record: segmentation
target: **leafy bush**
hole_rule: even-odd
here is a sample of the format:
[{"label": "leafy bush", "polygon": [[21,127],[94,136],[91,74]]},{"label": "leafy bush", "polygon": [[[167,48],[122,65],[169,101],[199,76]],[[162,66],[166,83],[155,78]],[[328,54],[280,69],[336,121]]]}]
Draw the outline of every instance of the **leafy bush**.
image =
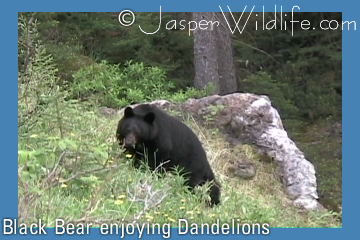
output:
[{"label": "leafy bush", "polygon": [[174,92],[174,86],[172,82],[166,79],[165,71],[158,67],[147,67],[142,63],[135,63],[128,61],[124,67],[110,64],[103,60],[101,63],[95,64],[82,68],[74,74],[74,80],[70,86],[71,91],[79,99],[85,99],[89,100],[95,105],[99,105],[116,108],[125,106],[129,104],[145,102],[158,99],[167,99],[171,101],[178,102],[184,101],[191,97],[202,97],[213,91],[214,87],[210,83],[203,92],[192,87],[188,87],[187,90]]},{"label": "leafy bush", "polygon": [[94,104],[112,107],[121,107],[133,103],[137,103],[159,98],[174,88],[173,84],[165,79],[165,72],[157,67],[145,67],[143,63],[133,63],[129,60],[123,68],[118,65],[114,65],[108,64],[105,60],[100,63],[82,68],[74,74],[74,80],[70,87],[71,91],[77,95],[81,99],[90,99]]}]

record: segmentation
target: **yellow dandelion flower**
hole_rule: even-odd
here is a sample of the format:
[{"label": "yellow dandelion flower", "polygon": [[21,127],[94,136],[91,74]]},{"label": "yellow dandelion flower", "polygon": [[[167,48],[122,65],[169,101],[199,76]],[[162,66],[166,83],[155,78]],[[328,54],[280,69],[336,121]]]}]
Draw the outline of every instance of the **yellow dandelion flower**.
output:
[{"label": "yellow dandelion flower", "polygon": [[209,214],[209,218],[210,216],[211,218],[216,216],[216,214]]},{"label": "yellow dandelion flower", "polygon": [[193,211],[187,211],[186,214],[189,214],[191,215],[195,212]]},{"label": "yellow dandelion flower", "polygon": [[115,203],[115,205],[120,205],[124,203],[125,202],[121,200],[117,200],[113,203]]},{"label": "yellow dandelion flower", "polygon": [[110,195],[111,199],[112,198],[116,197],[114,195]]},{"label": "yellow dandelion flower", "polygon": [[176,222],[176,220],[172,218],[168,218],[168,220],[172,222]]},{"label": "yellow dandelion flower", "polygon": [[164,217],[168,217],[169,215],[165,213],[164,212]]},{"label": "yellow dandelion flower", "polygon": [[88,199],[84,199],[85,203],[86,202],[90,201]]},{"label": "yellow dandelion flower", "polygon": [[151,221],[152,219],[153,221],[154,217],[150,215],[146,215],[146,218]]},{"label": "yellow dandelion flower", "polygon": [[122,194],[123,195],[119,195],[118,198],[118,199],[122,199],[126,198],[126,195]]},{"label": "yellow dandelion flower", "polygon": [[61,185],[62,188],[67,188],[68,186],[68,185],[64,183],[62,184]]},{"label": "yellow dandelion flower", "polygon": [[60,178],[59,181],[61,183],[63,183],[65,180],[62,178]]},{"label": "yellow dandelion flower", "polygon": [[181,202],[184,203],[186,202],[186,199],[181,199]]},{"label": "yellow dandelion flower", "polygon": [[31,138],[35,138],[39,135],[36,134],[33,134],[29,137]]},{"label": "yellow dandelion flower", "polygon": [[201,214],[201,211],[197,211],[197,214]]},{"label": "yellow dandelion flower", "polygon": [[70,133],[71,136],[75,136],[75,134],[74,133]]},{"label": "yellow dandelion flower", "polygon": [[192,216],[188,219],[194,219],[194,217]]},{"label": "yellow dandelion flower", "polygon": [[178,209],[183,210],[187,209],[186,208],[185,206],[182,206]]},{"label": "yellow dandelion flower", "polygon": [[110,164],[113,163],[113,160],[108,160],[108,164],[109,162]]},{"label": "yellow dandelion flower", "polygon": [[128,180],[128,183],[132,183],[133,181],[132,177],[131,179],[130,177]]},{"label": "yellow dandelion flower", "polygon": [[125,154],[126,158],[130,158],[134,155],[130,154],[126,154],[126,156]]},{"label": "yellow dandelion flower", "polygon": [[154,214],[157,215],[161,214],[161,212],[159,212],[155,211]]}]

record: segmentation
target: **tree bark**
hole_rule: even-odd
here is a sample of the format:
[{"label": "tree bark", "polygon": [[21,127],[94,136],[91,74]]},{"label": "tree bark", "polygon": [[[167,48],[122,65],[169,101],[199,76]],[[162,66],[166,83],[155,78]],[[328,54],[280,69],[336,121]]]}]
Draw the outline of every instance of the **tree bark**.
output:
[{"label": "tree bark", "polygon": [[[215,94],[220,92],[219,80],[218,63],[216,48],[216,37],[214,33],[210,28],[207,30],[201,30],[198,26],[194,32],[194,56],[195,74],[195,78],[194,82],[195,88],[200,89],[204,89],[208,83],[213,83],[215,86]],[[214,18],[214,13],[197,12],[193,12],[193,20],[198,24],[202,20],[210,21],[214,21],[213,16]]]},{"label": "tree bark", "polygon": [[199,25],[194,32],[194,57],[195,73],[194,86],[198,89],[204,89],[207,84],[212,83],[215,85],[215,94],[226,94],[237,91],[237,85],[231,38],[230,31],[222,13],[203,13],[195,12],[193,15],[193,20],[198,24],[202,20],[215,22],[216,21],[220,24],[208,24],[208,29],[200,29]]}]

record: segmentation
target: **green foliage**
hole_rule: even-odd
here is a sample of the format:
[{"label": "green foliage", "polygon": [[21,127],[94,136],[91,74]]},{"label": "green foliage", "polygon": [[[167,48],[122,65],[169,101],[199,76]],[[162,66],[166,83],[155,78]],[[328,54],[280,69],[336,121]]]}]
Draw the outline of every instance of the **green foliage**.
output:
[{"label": "green foliage", "polygon": [[190,98],[199,98],[211,95],[214,91],[215,87],[214,84],[211,83],[205,86],[204,90],[200,90],[196,89],[193,87],[187,87],[186,90],[182,91],[180,90],[174,93],[168,93],[164,95],[164,98],[170,100],[168,101],[177,102],[183,102],[189,99]]},{"label": "green foliage", "polygon": [[18,25],[19,29],[19,38],[18,45],[19,49],[18,56],[21,61],[19,65],[18,80],[18,124],[19,128],[28,129],[32,127],[32,125],[36,123],[36,117],[40,115],[42,110],[47,103],[49,98],[56,90],[54,87],[56,80],[57,69],[53,62],[52,56],[47,53],[45,48],[40,41],[36,26],[36,22],[29,23],[24,17],[20,16]]},{"label": "green foliage", "polygon": [[[32,128],[19,127],[18,136],[18,194],[19,222],[28,224],[40,219],[50,227],[55,225],[55,219],[62,218],[66,223],[81,220],[81,222],[91,222],[93,227],[97,227],[102,223],[121,223],[123,218],[126,222],[134,220],[139,223],[149,222],[162,224],[169,223],[173,226],[177,226],[177,220],[181,218],[186,219],[191,223],[212,223],[215,219],[219,219],[221,223],[231,223],[231,219],[237,219],[242,216],[238,224],[251,223],[268,223],[272,226],[337,226],[341,225],[333,218],[323,223],[319,214],[308,219],[298,219],[299,214],[293,209],[288,208],[289,213],[279,210],[285,207],[276,202],[273,195],[265,196],[259,192],[255,194],[242,194],[234,190],[243,185],[224,182],[223,186],[225,195],[222,206],[210,209],[203,204],[207,199],[208,183],[196,189],[195,194],[191,193],[184,185],[184,180],[179,173],[179,169],[162,177],[149,171],[141,171],[133,168],[130,161],[119,155],[121,151],[112,133],[119,118],[102,118],[95,114],[92,108],[83,103],[64,100],[68,94],[59,87],[55,85],[45,99],[42,109],[41,114],[32,116],[34,123]],[[53,62],[41,57],[37,65],[45,68]],[[45,76],[56,81],[56,71],[46,72],[40,71]],[[19,105],[25,105],[24,98],[19,98]],[[23,79],[25,83],[32,79],[24,75]],[[311,224],[312,219],[318,219]]]},{"label": "green foliage", "polygon": [[[135,13],[136,21],[132,26],[126,27],[121,26],[118,20],[118,13],[38,13],[37,17],[41,23],[40,30],[47,44],[52,47],[63,44],[71,46],[80,46],[81,55],[86,55],[96,59],[105,60],[113,64],[124,64],[130,60],[137,62],[142,62],[147,66],[154,66],[162,68],[177,88],[187,87],[192,85],[191,80],[194,75],[194,70],[192,64],[192,39],[186,35],[179,31],[169,31],[162,27],[156,34],[146,34],[139,30],[139,24],[145,32],[153,32],[157,30],[160,21],[160,17],[159,13]],[[161,20],[163,24],[171,19],[173,14],[169,13],[162,13]],[[62,58],[66,57],[65,53],[59,52],[59,59],[54,55],[56,62],[60,62]]]},{"label": "green foliage", "polygon": [[104,60],[101,63],[95,64],[82,68],[73,75],[74,80],[70,84],[70,88],[74,95],[83,100],[86,99],[90,100],[93,104],[116,108],[125,106],[130,104],[150,101],[160,99],[167,99],[174,102],[182,102],[192,97],[197,98],[203,97],[212,92],[214,88],[211,83],[202,91],[198,90],[193,87],[189,87],[184,91],[180,90],[176,92],[172,91],[175,87],[171,81],[167,81],[164,71],[157,67],[147,67],[142,63],[135,63],[128,61],[123,68],[118,65],[114,65],[110,64]]},{"label": "green foliage", "polygon": [[130,61],[122,68],[118,65],[114,65],[108,64],[105,60],[100,63],[88,66],[77,71],[74,75],[74,79],[70,87],[71,91],[75,93],[81,99],[90,98],[95,105],[99,105],[111,107],[118,107],[125,106],[132,103],[137,103],[160,98],[174,88],[173,84],[165,80],[165,72],[157,67],[145,67],[143,63],[133,63]]},{"label": "green foliage", "polygon": [[284,83],[281,84],[277,82],[268,74],[264,72],[259,72],[243,80],[245,88],[244,90],[247,91],[262,95],[268,95],[273,105],[279,112],[283,119],[291,118],[295,118],[298,111],[297,107],[291,102],[287,93],[292,92],[288,84]]},{"label": "green foliage", "polygon": [[[258,19],[250,17],[243,34],[234,33],[234,53],[237,65],[240,70],[240,78],[247,79],[258,76],[258,72],[266,72],[271,78],[268,83],[264,83],[265,80],[258,80],[261,87],[254,83],[242,82],[242,91],[259,92],[270,96],[273,104],[279,107],[282,117],[311,122],[331,116],[341,119],[342,109],[341,103],[342,81],[342,50],[341,29],[333,30],[323,30],[318,27],[323,19],[342,21],[341,13],[299,13],[299,19],[308,19],[316,30],[307,30],[301,29],[300,25],[294,25],[293,31],[280,30],[280,20],[275,31],[256,31],[254,27]],[[274,13],[266,13],[265,18],[265,24],[269,21],[274,19]],[[291,14],[283,15],[283,20],[288,22],[291,18]],[[241,13],[237,13],[234,19],[239,19]],[[277,20],[281,17],[277,14]],[[246,15],[241,19],[247,19]]]},{"label": "green foliage", "polygon": [[[199,98],[212,93],[210,88],[203,91],[195,90],[192,83],[194,77],[193,56],[193,38],[188,36],[187,31],[170,31],[165,29],[165,23],[175,18],[177,13],[162,13],[162,26],[156,34],[146,35],[138,29],[139,24],[146,32],[154,32],[158,27],[160,17],[158,13],[136,13],[136,20],[132,27],[120,27],[117,13],[51,13],[19,13],[19,79],[18,117],[19,133],[19,162],[24,163],[24,159],[30,159],[25,168],[29,170],[25,180],[41,182],[49,167],[43,162],[35,164],[38,158],[43,160],[45,153],[50,156],[48,160],[51,165],[63,150],[69,148],[68,143],[61,142],[69,137],[60,135],[70,131],[73,125],[65,125],[72,121],[73,116],[87,115],[77,121],[88,119],[86,124],[93,129],[86,131],[91,146],[98,146],[99,148],[85,148],[85,152],[97,151],[87,158],[92,161],[106,158],[106,147],[100,144],[107,138],[103,136],[98,143],[93,140],[90,133],[95,129],[97,119],[88,109],[98,105],[120,107],[132,103],[160,99],[167,99],[174,102],[184,101],[191,97]],[[256,31],[253,26],[258,19],[250,18],[242,34],[237,33],[233,34],[234,55],[241,86],[238,90],[268,95],[274,106],[278,109],[290,135],[305,139],[304,126],[319,120],[326,121],[330,115],[337,121],[341,121],[342,113],[342,36],[341,30],[330,31],[320,30],[305,31],[295,24],[294,32],[280,30],[274,31]],[[311,154],[318,174],[320,195],[326,198],[325,206],[339,205],[341,201],[341,185],[335,184],[341,182],[341,158],[332,164],[330,152],[341,149],[341,144],[332,144],[320,137],[322,142],[317,149],[304,149]],[[298,19],[306,19],[315,25],[324,19],[341,21],[341,13],[297,13]],[[86,208],[85,204],[80,206],[74,198],[68,197],[69,208],[77,208],[79,213]],[[85,196],[90,190],[82,192],[84,181],[80,181],[73,190],[75,194],[79,191]],[[59,143],[52,142],[42,146],[40,142],[49,142],[46,136],[61,139]],[[64,99],[91,99],[80,104],[70,101],[64,101]],[[274,19],[273,13],[265,13],[265,22]],[[334,149],[327,151],[329,155],[323,156],[322,149],[330,146]],[[32,134],[39,135],[39,143],[33,144]],[[72,139],[80,149],[81,141]],[[282,19],[289,22],[291,14]],[[238,19],[241,13],[235,13],[234,19]],[[61,115],[68,110],[72,115]],[[70,176],[68,171],[64,171],[65,176]],[[57,195],[60,202],[62,195]],[[85,153],[81,159],[88,157]]]}]

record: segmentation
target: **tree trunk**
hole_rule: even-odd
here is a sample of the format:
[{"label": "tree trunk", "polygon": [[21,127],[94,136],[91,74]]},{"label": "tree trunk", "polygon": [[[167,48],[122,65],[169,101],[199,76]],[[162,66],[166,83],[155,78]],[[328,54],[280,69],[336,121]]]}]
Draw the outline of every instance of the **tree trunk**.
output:
[{"label": "tree trunk", "polygon": [[[215,94],[226,94],[237,91],[237,85],[231,38],[230,31],[225,19],[221,13],[197,13],[193,13],[193,19],[198,25],[201,20],[216,22],[215,21],[219,22],[219,25],[213,23],[213,31],[211,28],[211,24],[208,24],[208,28],[204,30],[197,28],[194,32],[194,54],[195,76],[194,84],[196,88],[203,89],[209,83],[213,83],[215,87]],[[225,16],[229,16],[227,12]]]},{"label": "tree trunk", "polygon": [[[216,27],[217,52],[217,56],[219,60],[218,62],[218,66],[220,86],[220,94],[225,94],[232,93],[238,90],[237,87],[237,83],[235,71],[235,67],[233,53],[233,49],[231,37],[231,33],[222,13],[218,11],[215,15],[217,20],[221,23],[217,29]],[[229,13],[225,13],[225,16],[230,24],[229,17]]]},{"label": "tree trunk", "polygon": [[[213,83],[215,87],[215,94],[220,92],[219,80],[218,63],[216,48],[216,37],[214,33],[210,28],[206,30],[202,30],[197,27],[194,32],[194,56],[195,74],[195,78],[194,82],[195,88],[200,89],[204,89],[208,83]],[[210,21],[214,21],[214,13],[194,12],[193,15],[193,20],[198,24],[202,20]]]}]

